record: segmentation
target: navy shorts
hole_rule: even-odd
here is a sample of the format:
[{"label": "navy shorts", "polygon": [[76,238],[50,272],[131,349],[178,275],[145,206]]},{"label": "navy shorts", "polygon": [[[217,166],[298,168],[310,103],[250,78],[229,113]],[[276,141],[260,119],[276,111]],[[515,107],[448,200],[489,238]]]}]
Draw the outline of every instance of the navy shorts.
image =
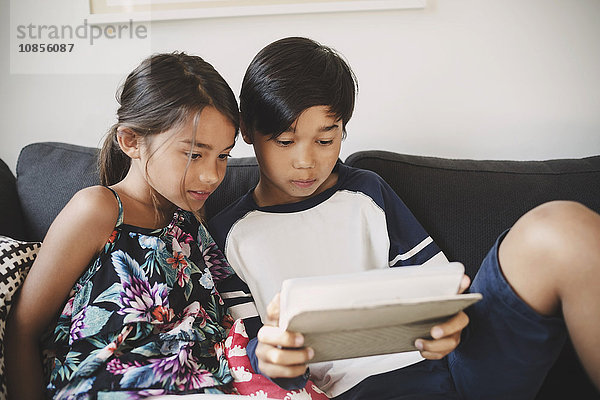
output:
[{"label": "navy shorts", "polygon": [[441,361],[426,360],[401,369],[369,377],[351,389],[336,398],[345,400],[364,399],[487,399],[534,399],[548,371],[558,357],[566,338],[566,328],[562,318],[541,316],[521,300],[514,292],[502,274],[498,260],[498,248],[506,233],[505,231],[498,239],[484,260],[469,290],[482,293],[483,299],[466,310],[470,320],[468,327],[464,330],[458,348]]}]

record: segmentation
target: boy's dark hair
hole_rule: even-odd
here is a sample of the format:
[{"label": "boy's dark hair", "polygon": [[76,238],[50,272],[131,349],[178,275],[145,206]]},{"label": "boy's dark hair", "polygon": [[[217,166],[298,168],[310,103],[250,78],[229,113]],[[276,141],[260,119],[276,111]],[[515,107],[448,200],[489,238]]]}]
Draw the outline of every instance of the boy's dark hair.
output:
[{"label": "boy's dark hair", "polygon": [[126,127],[143,137],[159,134],[183,123],[189,118],[194,118],[194,129],[203,107],[212,106],[228,118],[234,126],[237,134],[239,127],[239,112],[235,96],[227,83],[212,65],[197,56],[193,56],[180,52],[153,55],[142,61],[140,65],[130,73],[117,93],[117,100],[120,105],[117,112],[118,121],[110,129],[102,147],[99,158],[100,179],[102,185],[111,185],[123,180],[129,169],[131,159],[122,152],[117,141],[117,128]]},{"label": "boy's dark hair", "polygon": [[310,39],[299,37],[289,37],[273,42],[261,50],[250,63],[243,80],[240,96],[240,107],[242,122],[249,135],[253,136],[255,132],[275,138],[288,129],[304,110],[314,106],[327,106],[335,117],[342,120],[344,136],[346,126],[352,115],[358,86],[356,78],[348,63],[334,50]]}]

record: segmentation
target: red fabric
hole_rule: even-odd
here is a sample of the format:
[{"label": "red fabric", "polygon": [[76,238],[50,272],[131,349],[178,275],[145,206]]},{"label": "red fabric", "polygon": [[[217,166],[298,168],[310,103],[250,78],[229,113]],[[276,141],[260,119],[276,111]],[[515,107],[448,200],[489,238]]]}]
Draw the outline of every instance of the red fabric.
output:
[{"label": "red fabric", "polygon": [[246,352],[246,348],[249,340],[242,320],[236,320],[225,343],[225,352],[234,381],[235,388],[243,395],[250,395],[259,399],[305,400],[324,400],[329,398],[309,380],[303,389],[295,390],[287,390],[282,388],[264,376],[256,373],[252,368]]}]

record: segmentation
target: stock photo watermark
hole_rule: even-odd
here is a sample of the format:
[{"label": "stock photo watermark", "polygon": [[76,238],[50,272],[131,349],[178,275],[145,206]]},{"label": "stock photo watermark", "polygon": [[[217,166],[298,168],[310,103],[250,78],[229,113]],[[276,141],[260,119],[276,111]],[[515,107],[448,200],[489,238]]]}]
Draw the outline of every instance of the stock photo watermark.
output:
[{"label": "stock photo watermark", "polygon": [[69,25],[57,25],[35,24],[31,23],[26,25],[21,24],[16,26],[16,39],[23,42],[18,44],[18,48],[19,52],[72,52],[75,47],[75,41],[79,40],[92,46],[100,40],[131,39],[139,39],[143,40],[148,38],[148,28],[145,24],[134,23],[132,19],[127,23],[117,24],[95,25],[89,24],[86,18],[83,23],[77,26]]},{"label": "stock photo watermark", "polygon": [[100,22],[97,16],[88,14],[85,9],[62,10],[49,7],[39,8],[27,0],[11,1],[10,36],[10,72],[17,74],[120,74],[140,59],[151,53],[151,24],[149,20],[119,19],[123,16],[115,16],[115,21]]}]

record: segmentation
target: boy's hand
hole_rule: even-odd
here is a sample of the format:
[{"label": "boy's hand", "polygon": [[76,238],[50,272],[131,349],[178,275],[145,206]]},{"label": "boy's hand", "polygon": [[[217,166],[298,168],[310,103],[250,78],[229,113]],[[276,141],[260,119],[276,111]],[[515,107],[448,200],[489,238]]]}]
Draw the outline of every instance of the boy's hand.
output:
[{"label": "boy's hand", "polygon": [[[469,318],[462,310],[449,320],[432,328],[430,334],[434,340],[416,339],[415,346],[419,349],[422,356],[427,359],[440,359],[444,357],[454,350],[459,344],[462,331],[469,323]],[[458,293],[462,293],[470,286],[470,278],[464,274]]]},{"label": "boy's hand", "polygon": [[264,325],[258,332],[258,342],[256,350],[256,354],[259,364],[259,368],[262,373],[272,378],[292,378],[302,375],[306,371],[308,362],[314,355],[313,349],[302,347],[304,340],[302,334],[283,330],[277,326],[279,318],[279,295],[278,293],[267,307],[267,315],[270,325]]}]

